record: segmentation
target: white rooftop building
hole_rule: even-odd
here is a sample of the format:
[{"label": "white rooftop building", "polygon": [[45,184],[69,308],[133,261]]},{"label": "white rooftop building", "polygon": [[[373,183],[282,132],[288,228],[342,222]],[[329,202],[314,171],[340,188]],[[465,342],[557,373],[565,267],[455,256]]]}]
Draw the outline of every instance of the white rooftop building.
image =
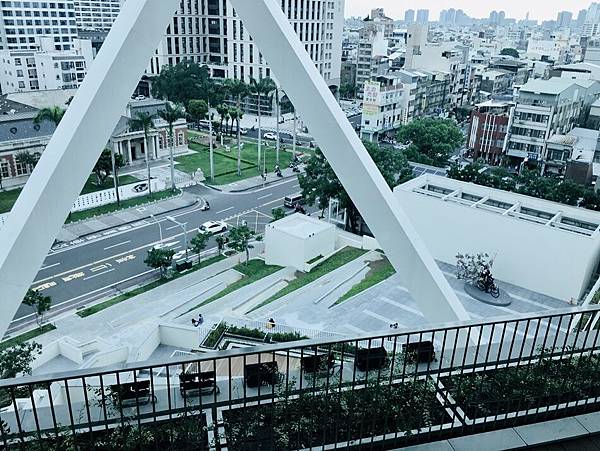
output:
[{"label": "white rooftop building", "polygon": [[395,188],[394,192],[428,249],[437,260],[455,265],[457,253],[486,253],[494,258],[493,273],[497,279],[567,302],[583,296],[598,266],[600,254],[600,213],[433,175],[427,175],[414,179]]}]

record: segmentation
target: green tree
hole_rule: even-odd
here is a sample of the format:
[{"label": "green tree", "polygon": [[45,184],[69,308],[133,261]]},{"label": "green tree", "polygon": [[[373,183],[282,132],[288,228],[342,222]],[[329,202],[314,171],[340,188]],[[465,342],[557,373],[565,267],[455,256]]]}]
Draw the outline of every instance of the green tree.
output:
[{"label": "green tree", "polygon": [[113,157],[111,149],[104,149],[96,163],[93,169],[93,172],[96,176],[98,185],[101,186],[111,174],[115,174],[115,178],[118,177],[116,173],[118,169],[122,167],[124,163],[122,155],[118,154],[114,155],[114,168],[113,165]]},{"label": "green tree", "polygon": [[254,247],[250,244],[255,234],[254,231],[250,230],[247,226],[241,226],[239,227],[235,227],[230,230],[229,236],[229,241],[227,244],[228,247],[237,251],[238,252],[244,252],[246,255],[246,259],[245,263],[247,266],[249,259],[249,250]]},{"label": "green tree", "polygon": [[37,355],[41,354],[42,347],[40,344],[33,342],[26,342],[8,348],[0,352],[0,379],[8,379],[17,377],[18,375],[27,374],[31,374],[31,366]]},{"label": "green tree", "polygon": [[53,122],[57,127],[64,116],[66,110],[57,105],[52,107],[47,107],[40,110],[34,118],[33,121],[35,124],[39,124],[44,121]]},{"label": "green tree", "polygon": [[209,130],[209,149],[210,171],[210,177],[211,181],[214,181],[215,172],[214,169],[214,154],[213,131],[214,126],[213,119],[212,106],[221,104],[227,92],[227,88],[223,85],[218,84],[212,79],[207,77],[199,81],[199,86],[200,92],[197,98],[205,101],[208,108]]},{"label": "green tree", "polygon": [[203,86],[209,78],[209,72],[208,67],[199,65],[194,62],[188,60],[184,60],[173,66],[164,66],[161,70],[160,75],[154,78],[152,84],[152,93],[154,97],[170,101],[174,103],[180,103],[188,106],[190,99],[199,99],[203,98]]},{"label": "green tree", "polygon": [[229,116],[229,110],[230,110],[228,105],[224,103],[220,103],[222,104],[217,105],[215,109],[219,115],[220,119],[219,126],[219,130],[221,141],[221,145],[223,145],[223,124],[225,120],[226,122]]},{"label": "green tree", "polygon": [[50,309],[52,302],[52,300],[50,296],[43,295],[41,292],[29,289],[25,296],[23,300],[23,304],[32,307],[36,316],[36,322],[41,330],[44,320],[44,316]]},{"label": "green tree", "polygon": [[184,111],[182,107],[177,104],[174,106],[167,102],[164,110],[159,111],[159,116],[168,123],[169,141],[169,145],[171,177],[171,187],[174,192],[176,188],[175,182],[174,161],[174,154],[173,156],[175,141],[173,124],[178,120],[184,117]]},{"label": "green tree", "polygon": [[211,235],[207,233],[199,233],[191,239],[189,249],[193,252],[197,254],[198,258],[198,263],[201,264],[201,254],[206,248],[209,242]]},{"label": "green tree", "polygon": [[24,150],[17,153],[15,157],[16,158],[16,162],[26,167],[29,173],[31,173],[37,164],[41,156],[39,152],[31,153]]},{"label": "green tree", "polygon": [[356,85],[345,83],[340,86],[340,97],[344,99],[351,99],[355,98],[356,94]]},{"label": "green tree", "polygon": [[218,247],[218,250],[220,253],[224,251],[226,242],[226,238],[222,235],[218,235],[215,239],[216,242]]},{"label": "green tree", "polygon": [[446,166],[449,158],[455,150],[459,148],[464,142],[464,137],[461,131],[453,120],[447,119],[442,119],[422,118],[401,126],[397,133],[397,140],[409,146],[405,151],[408,159],[412,161],[440,167]]},{"label": "green tree", "polygon": [[272,208],[271,214],[273,218],[271,222],[274,222],[279,220],[285,218],[286,215],[284,210],[281,208],[274,208],[273,210]]},{"label": "green tree", "polygon": [[[328,206],[331,199],[338,199],[341,209],[346,209],[347,227],[353,232],[357,232],[361,218],[357,209],[340,182],[332,168],[319,149],[307,161],[305,168],[305,174],[298,176],[303,195],[309,205],[317,205],[323,212]],[[364,143],[367,150],[386,181],[391,188],[405,182],[413,177],[412,169],[403,153],[397,150],[384,149],[374,143]]]},{"label": "green tree", "polygon": [[262,97],[267,96],[276,89],[276,85],[272,79],[267,77],[258,81],[255,79],[251,79],[250,86],[251,92],[256,95],[257,99],[258,125],[258,167],[260,173],[267,168],[261,169],[262,136],[262,126],[261,122],[262,114]]},{"label": "green tree", "polygon": [[129,121],[129,125],[132,130],[143,130],[144,134],[144,148],[145,160],[147,172],[147,179],[149,194],[153,193],[152,192],[151,187],[151,174],[150,159],[149,155],[150,151],[149,146],[149,135],[150,131],[153,127],[153,115],[145,112],[137,112],[134,118]]},{"label": "green tree", "polygon": [[240,113],[236,116],[237,130],[237,175],[241,177],[241,134],[240,121],[242,117],[241,110],[241,101],[248,96],[250,92],[250,87],[240,79],[233,80],[229,79],[225,81],[229,94],[236,100],[236,108]]},{"label": "green tree", "polygon": [[192,121],[195,122],[197,129],[201,128],[200,127],[200,121],[206,119],[209,111],[208,106],[205,100],[193,99],[189,101],[189,103],[187,111]]},{"label": "green tree", "polygon": [[172,265],[172,262],[175,251],[168,249],[164,249],[154,248],[149,250],[146,258],[144,261],[149,267],[160,270],[160,274],[161,278],[165,277],[167,269]]},{"label": "green tree", "polygon": [[511,56],[518,59],[520,56],[519,52],[516,49],[512,48],[504,48],[500,53],[500,55],[507,56]]}]

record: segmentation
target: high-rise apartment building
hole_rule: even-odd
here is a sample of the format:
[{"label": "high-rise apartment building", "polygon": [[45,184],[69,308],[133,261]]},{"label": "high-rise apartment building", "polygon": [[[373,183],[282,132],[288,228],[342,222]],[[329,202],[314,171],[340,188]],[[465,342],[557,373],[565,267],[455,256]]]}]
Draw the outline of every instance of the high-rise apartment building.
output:
[{"label": "high-rise apartment building", "polygon": [[75,14],[78,30],[86,30],[109,31],[113,23],[116,19],[125,0],[74,0]]},{"label": "high-rise apartment building", "polygon": [[[273,76],[266,62],[228,0],[190,0],[180,4],[180,9],[174,17],[156,53],[152,58],[149,70],[150,74],[158,74],[164,65],[173,65],[185,59],[208,65],[214,77],[241,79],[248,82],[253,78],[258,79]],[[281,2],[283,10],[323,77],[330,86],[340,86],[342,34],[344,19],[344,0],[319,0],[308,2],[299,2],[285,0]]]},{"label": "high-rise apartment building", "polygon": [[34,50],[38,48],[36,38],[49,37],[53,40],[55,50],[71,50],[73,39],[77,39],[77,26],[75,16],[75,6],[73,0],[45,1],[19,1],[5,0],[0,3],[0,50]]},{"label": "high-rise apartment building", "polygon": [[571,24],[573,17],[572,13],[568,11],[562,11],[558,13],[557,18],[557,27],[562,28],[566,28],[571,26]]},{"label": "high-rise apartment building", "polygon": [[429,10],[427,9],[418,9],[417,12],[416,18],[416,22],[422,24],[427,24],[429,21]]},{"label": "high-rise apartment building", "polygon": [[404,20],[404,22],[409,23],[413,23],[415,20],[415,12],[413,9],[409,9],[405,11]]}]

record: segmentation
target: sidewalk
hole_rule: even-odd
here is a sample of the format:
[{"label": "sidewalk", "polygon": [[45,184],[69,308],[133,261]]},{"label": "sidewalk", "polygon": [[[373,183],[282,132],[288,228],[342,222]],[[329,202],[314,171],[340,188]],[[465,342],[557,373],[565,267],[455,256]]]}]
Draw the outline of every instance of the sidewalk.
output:
[{"label": "sidewalk", "polygon": [[177,197],[115,212],[100,216],[87,220],[64,225],[57,237],[58,241],[65,243],[95,234],[104,234],[111,229],[131,226],[140,221],[146,220],[152,215],[156,216],[182,209],[190,207],[200,202],[198,197],[183,191],[183,194]]},{"label": "sidewalk", "polygon": [[[279,182],[297,177],[300,173],[296,173],[290,168],[283,168],[281,172],[283,177],[278,177],[272,172],[268,173],[266,177],[266,181],[260,176],[253,177],[242,180],[225,185],[210,185],[207,181],[206,185],[210,188],[226,193],[236,193],[248,191],[261,188]],[[303,165],[299,166],[301,171],[303,171]]]}]

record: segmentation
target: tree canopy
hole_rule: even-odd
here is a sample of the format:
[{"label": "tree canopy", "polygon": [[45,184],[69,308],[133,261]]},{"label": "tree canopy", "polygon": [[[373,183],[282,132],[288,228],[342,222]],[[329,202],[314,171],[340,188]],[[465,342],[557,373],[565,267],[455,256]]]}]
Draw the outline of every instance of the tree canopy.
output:
[{"label": "tree canopy", "polygon": [[190,99],[199,99],[203,98],[204,90],[204,86],[209,80],[209,72],[207,66],[201,66],[192,61],[184,60],[173,66],[164,66],[161,70],[160,75],[154,78],[152,85],[152,96],[177,103],[182,103],[187,106]]},{"label": "tree canopy", "polygon": [[500,55],[507,56],[511,56],[515,58],[519,58],[520,56],[519,52],[516,49],[512,48],[504,48],[500,53]]},{"label": "tree canopy", "polygon": [[44,319],[44,315],[49,311],[52,303],[52,298],[41,293],[41,292],[29,289],[25,296],[23,300],[23,304],[27,305],[33,308],[36,316],[36,322],[41,329]]},{"label": "tree canopy", "polygon": [[0,379],[14,378],[22,374],[31,374],[31,366],[37,355],[41,354],[42,347],[40,344],[33,342],[25,342],[0,351]]},{"label": "tree canopy", "polygon": [[161,278],[165,276],[166,270],[171,266],[173,258],[175,251],[168,249],[164,249],[154,248],[149,250],[146,258],[144,261],[149,267],[160,270]]},{"label": "tree canopy", "polygon": [[250,243],[253,238],[255,234],[254,231],[251,230],[245,225],[239,227],[235,227],[231,229],[228,237],[229,241],[227,244],[228,247],[238,252],[245,252],[246,256],[246,265],[249,260],[249,250],[253,247]]},{"label": "tree canopy", "polygon": [[57,127],[64,116],[66,110],[59,106],[50,107],[42,108],[37,114],[34,118],[33,121],[36,125],[44,121],[48,121],[53,122]]},{"label": "tree canopy", "polygon": [[[346,209],[348,226],[353,232],[358,230],[360,215],[332,168],[318,148],[305,165],[305,174],[299,176],[299,182],[304,197],[309,205],[317,205],[323,212],[327,207],[331,199],[338,199],[341,208]],[[392,188],[412,178],[413,176],[412,170],[406,158],[402,152],[394,149],[382,148],[378,145],[373,143],[365,143],[365,147],[388,184]]]},{"label": "tree canopy", "polygon": [[455,150],[459,148],[464,142],[464,137],[461,131],[453,120],[449,119],[442,119],[425,118],[415,120],[408,124],[401,126],[397,133],[397,140],[409,146],[405,151],[407,158],[411,161],[441,167],[446,166],[449,158]]},{"label": "tree canopy", "polygon": [[[112,163],[111,149],[104,149],[93,169],[93,172],[96,176],[98,185],[102,185],[106,180],[112,173],[113,170]],[[115,154],[115,165],[117,169],[123,166],[124,164],[123,156],[120,154]]]}]

